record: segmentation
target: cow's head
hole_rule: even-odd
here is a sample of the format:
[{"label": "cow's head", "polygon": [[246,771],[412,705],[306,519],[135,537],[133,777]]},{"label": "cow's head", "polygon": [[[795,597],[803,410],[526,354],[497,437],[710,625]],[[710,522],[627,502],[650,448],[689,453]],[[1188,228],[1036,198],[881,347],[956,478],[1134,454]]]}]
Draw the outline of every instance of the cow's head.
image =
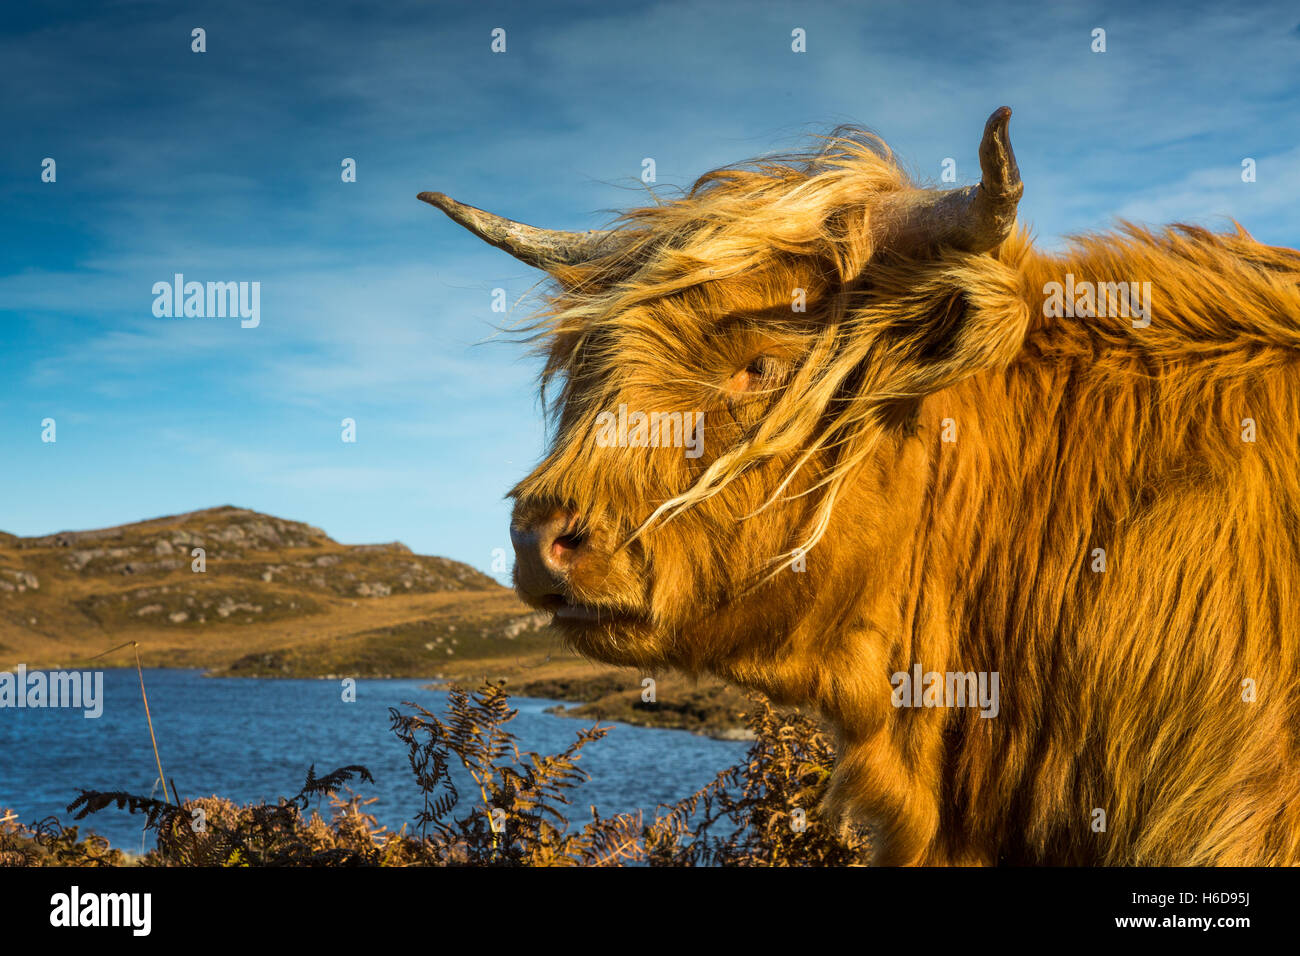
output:
[{"label": "cow's head", "polygon": [[829,636],[873,601],[896,600],[898,554],[915,532],[926,487],[929,444],[916,434],[925,397],[983,369],[1007,362],[1021,346],[1027,319],[1015,271],[998,259],[998,249],[1013,232],[1021,184],[1007,132],[1010,110],[1002,107],[988,121],[980,148],[981,184],[945,192],[914,187],[879,141],[857,130],[837,131],[813,154],[718,170],[701,178],[684,198],[628,213],[609,232],[555,232],[518,224],[430,192],[420,196],[493,245],[549,273],[556,286],[535,326],[548,358],[542,379],[556,431],[551,452],[512,492],[516,589],[528,604],[554,612],[556,625],[579,652],[612,663],[711,671],[784,697],[799,696],[774,675],[793,654],[836,653]]}]

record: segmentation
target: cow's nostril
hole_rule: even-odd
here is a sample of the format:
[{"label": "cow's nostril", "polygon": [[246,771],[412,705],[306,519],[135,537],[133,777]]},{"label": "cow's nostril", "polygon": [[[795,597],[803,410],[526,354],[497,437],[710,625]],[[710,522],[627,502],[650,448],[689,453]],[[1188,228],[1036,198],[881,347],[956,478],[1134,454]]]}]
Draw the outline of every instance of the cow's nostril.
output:
[{"label": "cow's nostril", "polygon": [[543,517],[519,520],[511,526],[511,536],[517,558],[515,581],[520,594],[537,602],[561,590],[587,537],[583,531],[578,530],[579,520],[575,512],[567,508],[557,508]]},{"label": "cow's nostril", "polygon": [[585,541],[585,535],[578,532],[571,532],[557,536],[551,543],[547,556],[550,563],[566,568],[573,560]]}]

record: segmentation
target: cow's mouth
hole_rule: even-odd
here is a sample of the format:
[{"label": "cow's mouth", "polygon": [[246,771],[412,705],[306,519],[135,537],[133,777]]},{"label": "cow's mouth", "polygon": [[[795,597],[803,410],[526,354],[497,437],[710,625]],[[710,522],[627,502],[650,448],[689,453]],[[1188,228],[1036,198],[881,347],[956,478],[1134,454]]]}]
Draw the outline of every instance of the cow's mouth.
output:
[{"label": "cow's mouth", "polygon": [[642,623],[645,619],[640,615],[631,613],[625,609],[606,605],[598,605],[577,601],[559,594],[552,594],[545,597],[542,602],[544,609],[553,612],[555,623],[568,623],[580,625],[612,625]]}]

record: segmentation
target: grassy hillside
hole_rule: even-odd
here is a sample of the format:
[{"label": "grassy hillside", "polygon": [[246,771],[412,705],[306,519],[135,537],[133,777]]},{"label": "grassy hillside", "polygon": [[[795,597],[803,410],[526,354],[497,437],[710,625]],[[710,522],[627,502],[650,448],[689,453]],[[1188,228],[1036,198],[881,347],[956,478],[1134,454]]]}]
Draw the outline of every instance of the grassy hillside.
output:
[{"label": "grassy hillside", "polygon": [[[417,620],[466,621],[503,635],[530,612],[509,591],[472,567],[443,558],[417,555],[401,544],[351,546],[340,544],[315,527],[232,507],[223,507],[104,529],[22,538],[6,535],[0,541],[0,662],[23,660],[31,666],[75,663],[124,641],[138,640],[145,664],[223,667],[251,652],[286,651],[304,644],[347,645],[370,631]],[[106,658],[110,665],[130,662],[129,649]],[[195,549],[204,551],[205,569],[195,570]],[[516,625],[516,635],[533,629]]]}]

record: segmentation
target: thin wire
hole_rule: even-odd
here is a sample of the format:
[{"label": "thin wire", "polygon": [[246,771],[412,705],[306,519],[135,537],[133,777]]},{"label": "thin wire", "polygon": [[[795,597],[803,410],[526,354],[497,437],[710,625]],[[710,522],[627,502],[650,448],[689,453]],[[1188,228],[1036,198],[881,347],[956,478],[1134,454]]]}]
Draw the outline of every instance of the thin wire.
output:
[{"label": "thin wire", "polygon": [[134,649],[143,701],[152,744],[159,773],[159,780],[162,786],[165,804],[172,803],[168,796],[166,778],[162,768],[154,731],[143,678],[142,667],[137,643],[132,640],[131,644]]},{"label": "thin wire", "polygon": [[158,779],[162,786],[164,797],[164,802],[170,805],[171,801],[168,796],[166,778],[162,769],[143,678],[142,667],[136,641],[129,641],[87,659],[88,662],[101,658],[118,650],[129,646],[134,649],[142,696],[152,745],[159,774]]}]

